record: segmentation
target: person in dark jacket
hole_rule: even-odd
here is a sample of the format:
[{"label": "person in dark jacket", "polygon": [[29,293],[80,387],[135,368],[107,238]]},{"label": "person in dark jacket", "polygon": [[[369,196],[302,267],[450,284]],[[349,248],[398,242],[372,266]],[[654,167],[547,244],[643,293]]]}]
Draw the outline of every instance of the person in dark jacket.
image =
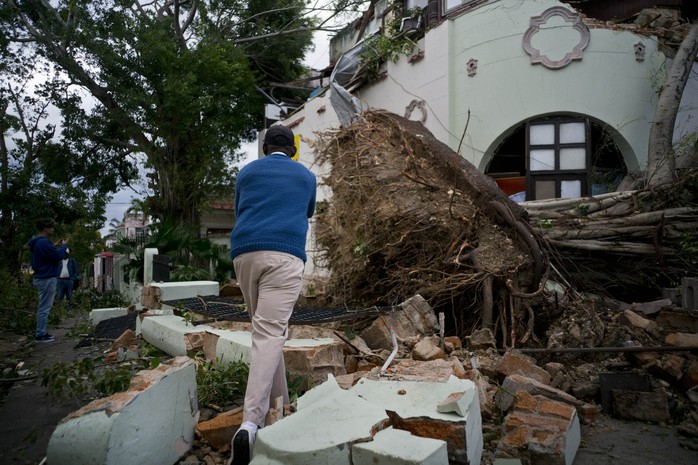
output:
[{"label": "person in dark jacket", "polygon": [[56,292],[58,276],[60,275],[62,260],[68,257],[69,251],[67,247],[67,240],[61,240],[54,244],[48,239],[54,232],[53,220],[48,219],[40,219],[36,221],[37,235],[29,241],[28,246],[31,253],[31,263],[33,271],[33,285],[37,289],[39,300],[37,314],[37,323],[35,341],[40,342],[52,342],[55,338],[47,332],[48,320],[49,313],[53,305]]},{"label": "person in dark jacket", "polygon": [[60,304],[64,300],[66,300],[68,309],[72,308],[72,294],[74,289],[75,281],[79,279],[79,272],[77,260],[71,257],[72,258],[66,258],[61,261],[61,267],[60,274],[57,281],[57,304]]},{"label": "person in dark jacket", "polygon": [[230,239],[234,268],[252,323],[252,346],[248,382],[244,402],[243,423],[232,439],[231,465],[247,465],[252,458],[257,429],[263,426],[272,399],[281,397],[284,403],[290,402],[282,350],[288,333],[288,322],[300,293],[305,262],[307,258],[305,249],[309,218],[314,215],[316,196],[316,177],[309,169],[292,159],[296,152],[294,133],[283,125],[273,125],[266,133],[263,144],[264,158],[253,161],[241,169],[237,177],[235,192],[235,211],[236,221]]}]

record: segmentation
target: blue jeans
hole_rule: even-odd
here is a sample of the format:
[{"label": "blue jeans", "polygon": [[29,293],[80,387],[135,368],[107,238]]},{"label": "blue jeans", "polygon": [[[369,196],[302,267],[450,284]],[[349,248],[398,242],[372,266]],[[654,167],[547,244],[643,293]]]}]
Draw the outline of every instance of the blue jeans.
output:
[{"label": "blue jeans", "polygon": [[48,315],[53,305],[57,286],[57,277],[51,278],[33,278],[33,285],[38,291],[39,301],[37,315],[37,323],[36,336],[38,337],[47,334]]},{"label": "blue jeans", "polygon": [[73,280],[69,278],[57,278],[57,290],[56,305],[60,304],[64,298],[67,300],[67,308],[71,308],[72,295],[73,289]]}]

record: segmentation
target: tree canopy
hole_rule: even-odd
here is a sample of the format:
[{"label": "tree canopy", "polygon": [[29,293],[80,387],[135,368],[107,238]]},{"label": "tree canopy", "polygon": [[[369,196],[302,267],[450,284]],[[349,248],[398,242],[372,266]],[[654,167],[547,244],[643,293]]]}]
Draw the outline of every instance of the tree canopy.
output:
[{"label": "tree canopy", "polygon": [[[82,169],[82,175],[98,185],[102,193],[134,178],[133,155],[143,154],[150,169],[148,210],[154,217],[197,226],[201,210],[213,196],[231,193],[240,142],[253,139],[262,124],[265,96],[260,90],[275,82],[287,82],[302,75],[301,60],[312,45],[312,31],[324,23],[311,15],[303,0],[196,0],[130,1],[126,0],[26,1],[7,0],[0,9],[0,42],[29,50],[55,73],[46,90],[62,113],[62,140],[45,158],[45,169],[65,182],[69,176],[64,167]],[[101,168],[96,176],[78,162]],[[49,141],[53,132],[43,135]]]}]

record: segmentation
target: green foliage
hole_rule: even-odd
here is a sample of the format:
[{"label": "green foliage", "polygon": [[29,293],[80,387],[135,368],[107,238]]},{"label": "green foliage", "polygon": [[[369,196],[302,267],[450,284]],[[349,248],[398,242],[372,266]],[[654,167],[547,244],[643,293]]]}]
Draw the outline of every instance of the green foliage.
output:
[{"label": "green foliage", "polygon": [[126,390],[136,370],[139,366],[128,363],[116,365],[98,365],[90,356],[70,363],[60,361],[49,368],[43,370],[41,375],[42,385],[46,387],[49,395],[57,400],[75,399],[81,405],[86,398],[106,397]]},{"label": "green foliage", "polygon": [[17,334],[28,335],[33,335],[36,328],[36,317],[37,291],[33,288],[30,277],[23,274],[19,275],[13,274],[7,269],[0,267],[0,289],[2,289],[2,293],[0,293],[0,330]]},{"label": "green foliage", "polygon": [[203,361],[199,360],[196,371],[198,400],[200,405],[206,405],[213,404],[221,406],[226,405],[230,405],[244,395],[246,388],[249,371],[249,366],[243,362],[234,362],[226,365],[220,364],[214,364],[208,361]]},{"label": "green foliage", "polygon": [[146,248],[156,248],[159,254],[166,255],[172,258],[172,268],[170,277],[172,281],[215,280],[222,282],[226,281],[232,268],[232,263],[225,247],[212,243],[209,239],[197,237],[196,231],[193,227],[168,221],[152,225],[145,237],[138,241],[121,237],[113,247],[115,251],[125,255],[129,261],[124,269],[131,279],[143,283],[144,261],[144,253]]},{"label": "green foliage", "polygon": [[152,197],[147,198],[147,206],[154,217],[197,226],[202,209],[211,197],[230,191],[241,142],[252,139],[262,122],[265,99],[257,89],[273,82],[285,82],[297,78],[303,70],[301,60],[311,43],[311,33],[304,29],[314,21],[302,15],[306,6],[304,0],[282,0],[174,2],[165,7],[151,3],[141,5],[113,0],[61,0],[53,2],[16,2],[0,16],[0,29],[12,30],[12,36],[30,37],[35,41],[21,43],[28,55],[56,70],[58,77],[47,90],[64,116],[62,127],[67,139],[53,149],[44,166],[51,181],[65,181],[72,172],[79,172],[102,190],[110,190],[128,182],[134,175],[134,154],[144,154]]},{"label": "green foliage", "polygon": [[369,38],[366,43],[361,58],[361,63],[370,79],[375,78],[378,74],[382,64],[388,61],[395,63],[402,56],[409,55],[418,46],[406,35],[400,33],[400,28],[403,18],[414,18],[421,14],[421,9],[417,8],[403,11],[400,4],[394,3],[393,6],[394,15],[392,20],[387,24],[384,31]]}]

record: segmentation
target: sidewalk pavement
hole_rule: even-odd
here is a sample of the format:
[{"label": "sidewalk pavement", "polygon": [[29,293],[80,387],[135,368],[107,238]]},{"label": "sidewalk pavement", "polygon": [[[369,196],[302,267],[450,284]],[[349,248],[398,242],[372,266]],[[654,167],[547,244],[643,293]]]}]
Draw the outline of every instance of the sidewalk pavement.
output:
[{"label": "sidewalk pavement", "polygon": [[48,397],[46,388],[41,385],[41,371],[59,362],[71,362],[82,357],[73,349],[78,341],[66,335],[78,319],[63,321],[58,328],[49,328],[50,333],[56,337],[55,341],[50,343],[38,343],[30,342],[26,353],[24,369],[30,369],[32,378],[14,383],[0,406],[0,465],[25,465],[41,463],[45,457],[49,440],[56,426],[62,418],[79,408],[78,403],[71,399],[60,404]]}]

